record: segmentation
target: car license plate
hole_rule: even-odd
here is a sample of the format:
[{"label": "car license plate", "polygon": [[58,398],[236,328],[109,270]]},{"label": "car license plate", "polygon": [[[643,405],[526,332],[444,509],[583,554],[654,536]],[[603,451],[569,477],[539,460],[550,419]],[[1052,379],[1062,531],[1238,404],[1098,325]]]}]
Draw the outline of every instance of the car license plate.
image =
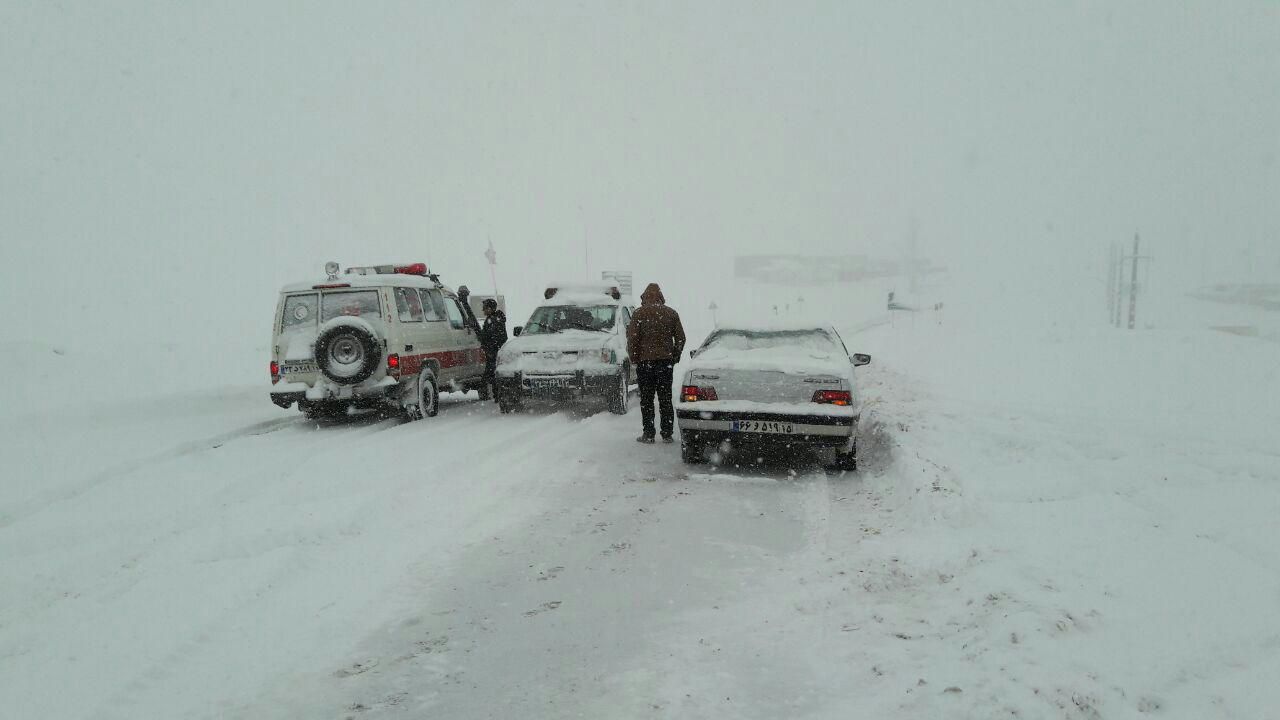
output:
[{"label": "car license plate", "polygon": [[280,370],[281,374],[297,374],[314,373],[318,372],[318,366],[313,363],[297,363],[281,365]]},{"label": "car license plate", "polygon": [[529,387],[538,389],[564,388],[569,387],[569,380],[566,378],[538,378],[529,380]]},{"label": "car license plate", "polygon": [[766,433],[775,434],[794,434],[794,427],[792,423],[772,421],[750,420],[733,420],[731,423],[731,432],[738,432]]}]

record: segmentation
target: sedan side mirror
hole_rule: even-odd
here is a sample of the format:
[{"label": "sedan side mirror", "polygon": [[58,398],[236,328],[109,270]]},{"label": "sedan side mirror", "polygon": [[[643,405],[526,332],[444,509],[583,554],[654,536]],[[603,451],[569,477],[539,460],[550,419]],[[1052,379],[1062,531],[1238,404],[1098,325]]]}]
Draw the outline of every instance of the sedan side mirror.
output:
[{"label": "sedan side mirror", "polygon": [[867,354],[856,353],[851,356],[850,360],[855,367],[868,365],[871,361],[871,356]]},{"label": "sedan side mirror", "polygon": [[521,335],[523,328],[522,326],[516,326],[513,330],[513,336],[518,337]]},{"label": "sedan side mirror", "polygon": [[689,358],[692,359],[696,357],[698,353],[698,349],[694,349],[689,351]]}]

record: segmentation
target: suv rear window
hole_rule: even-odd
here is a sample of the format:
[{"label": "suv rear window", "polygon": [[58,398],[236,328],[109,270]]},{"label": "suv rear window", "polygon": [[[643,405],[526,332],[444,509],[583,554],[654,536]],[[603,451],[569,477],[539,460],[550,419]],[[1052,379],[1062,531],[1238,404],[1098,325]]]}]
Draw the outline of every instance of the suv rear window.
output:
[{"label": "suv rear window", "polygon": [[312,327],[316,325],[318,313],[317,311],[318,297],[316,293],[286,296],[283,310],[282,325],[282,330],[286,332],[293,329],[304,327]]},{"label": "suv rear window", "polygon": [[336,317],[359,317],[372,320],[378,320],[381,316],[381,312],[377,290],[361,290],[359,291],[335,292],[325,293],[322,297],[320,322],[324,323]]}]

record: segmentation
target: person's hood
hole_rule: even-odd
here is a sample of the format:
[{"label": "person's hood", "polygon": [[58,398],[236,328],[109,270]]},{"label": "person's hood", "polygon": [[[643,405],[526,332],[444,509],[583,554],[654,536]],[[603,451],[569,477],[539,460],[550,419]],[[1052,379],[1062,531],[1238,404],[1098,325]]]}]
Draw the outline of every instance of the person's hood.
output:
[{"label": "person's hood", "polygon": [[642,305],[661,305],[665,304],[665,298],[658,284],[652,282],[645,289],[641,296]]}]

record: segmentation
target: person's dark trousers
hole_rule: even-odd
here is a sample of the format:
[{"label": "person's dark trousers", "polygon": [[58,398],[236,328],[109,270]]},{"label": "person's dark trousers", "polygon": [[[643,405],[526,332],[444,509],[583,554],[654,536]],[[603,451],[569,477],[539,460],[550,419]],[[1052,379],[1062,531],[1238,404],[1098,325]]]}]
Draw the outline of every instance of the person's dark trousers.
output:
[{"label": "person's dark trousers", "polygon": [[674,431],[674,412],[672,400],[674,363],[666,362],[638,363],[637,370],[644,436],[655,437],[655,416],[654,397],[656,393],[661,416],[661,433],[664,438],[672,438]]},{"label": "person's dark trousers", "polygon": [[490,352],[486,351],[486,356],[485,369],[481,382],[490,388],[493,395],[496,399],[496,375],[497,351]]}]

